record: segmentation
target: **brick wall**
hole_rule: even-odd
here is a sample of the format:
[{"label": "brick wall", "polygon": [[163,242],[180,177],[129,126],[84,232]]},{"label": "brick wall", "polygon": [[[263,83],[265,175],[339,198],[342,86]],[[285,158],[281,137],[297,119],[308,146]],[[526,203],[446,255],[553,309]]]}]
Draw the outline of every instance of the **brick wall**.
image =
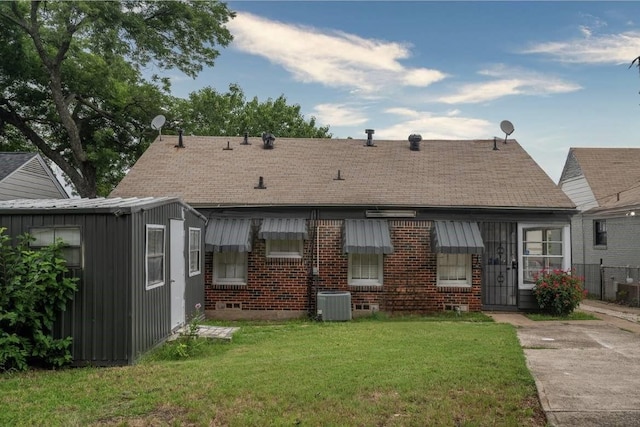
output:
[{"label": "brick wall", "polygon": [[[348,286],[348,256],[342,252],[342,220],[322,220],[317,222],[309,221],[309,240],[305,241],[303,260],[281,260],[267,259],[265,255],[265,241],[254,236],[252,252],[248,256],[248,284],[240,286],[218,285],[213,284],[213,253],[205,253],[205,308],[211,317],[238,318],[261,317],[294,317],[308,312],[315,313],[315,298],[309,299],[309,295],[324,290],[342,290],[351,292],[353,307],[375,307],[388,312],[427,312],[442,311],[446,305],[466,305],[470,311],[479,311],[481,307],[481,258],[473,254],[473,286],[468,288],[444,288],[436,286],[436,254],[431,252],[430,241],[431,221],[393,220],[389,223],[394,252],[384,256],[384,286]],[[316,265],[318,275],[312,278],[310,273]],[[251,315],[261,312],[261,316]]]}]

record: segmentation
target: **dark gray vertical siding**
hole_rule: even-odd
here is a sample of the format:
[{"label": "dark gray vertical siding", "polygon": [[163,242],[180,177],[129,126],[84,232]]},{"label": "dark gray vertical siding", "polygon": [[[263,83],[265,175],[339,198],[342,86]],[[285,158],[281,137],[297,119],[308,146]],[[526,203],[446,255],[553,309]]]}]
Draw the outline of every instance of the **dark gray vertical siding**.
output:
[{"label": "dark gray vertical siding", "polygon": [[128,303],[128,260],[121,248],[129,235],[129,226],[127,218],[117,218],[112,215],[102,215],[24,214],[22,215],[0,215],[0,226],[7,227],[9,235],[16,236],[28,231],[30,227],[62,225],[69,226],[79,226],[81,230],[83,249],[83,269],[73,269],[72,274],[79,278],[77,291],[67,309],[56,321],[54,334],[58,337],[72,336],[73,340],[72,349],[74,364],[86,364],[105,365],[129,363],[127,327],[128,319],[126,315]]},{"label": "dark gray vertical siding", "polygon": [[[204,312],[204,249],[205,223],[204,219],[196,215],[192,211],[187,211],[185,215],[185,268],[186,278],[185,301],[185,311],[187,322],[194,316],[196,304],[201,304],[200,314]],[[200,274],[189,277],[189,227],[201,229],[201,261]]]},{"label": "dark gray vertical siding", "polygon": [[[169,257],[169,219],[174,218],[182,218],[182,205],[178,203],[167,203],[169,204],[138,212],[132,215],[133,230],[131,247],[132,275],[131,293],[132,297],[132,328],[131,355],[134,360],[141,354],[155,345],[169,335],[171,331],[171,315]],[[146,228],[147,224],[165,225],[165,281],[164,285],[146,291],[145,265],[146,261],[145,254]]]}]

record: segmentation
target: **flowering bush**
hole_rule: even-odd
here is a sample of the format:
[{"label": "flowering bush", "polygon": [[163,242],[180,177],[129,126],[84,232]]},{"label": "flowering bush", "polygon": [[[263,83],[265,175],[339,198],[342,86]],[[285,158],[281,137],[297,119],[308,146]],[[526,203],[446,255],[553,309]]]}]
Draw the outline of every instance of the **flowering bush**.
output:
[{"label": "flowering bush", "polygon": [[571,314],[586,295],[587,291],[583,289],[583,278],[575,275],[573,270],[555,270],[551,271],[543,270],[540,274],[536,275],[536,283],[533,292],[540,307],[545,310],[557,315],[564,316]]}]

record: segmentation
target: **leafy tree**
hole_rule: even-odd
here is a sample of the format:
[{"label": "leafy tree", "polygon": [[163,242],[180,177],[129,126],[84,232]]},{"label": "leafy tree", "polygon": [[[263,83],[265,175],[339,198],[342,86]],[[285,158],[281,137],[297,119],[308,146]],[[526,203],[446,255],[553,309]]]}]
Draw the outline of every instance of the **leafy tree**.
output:
[{"label": "leafy tree", "polygon": [[282,95],[274,100],[270,98],[266,101],[260,102],[257,97],[247,102],[241,88],[235,84],[231,84],[227,93],[220,93],[211,87],[207,87],[190,94],[188,99],[177,100],[170,112],[185,132],[201,135],[234,136],[243,135],[246,131],[251,135],[261,135],[264,131],[282,137],[330,138],[329,127],[317,126],[314,116],[307,121],[300,112],[301,107],[297,105],[288,105],[286,98]]},{"label": "leafy tree", "polygon": [[62,1],[56,2],[26,1],[0,2],[0,142],[0,146],[9,145],[22,147],[26,141],[60,167],[82,197],[93,197],[107,194],[144,150],[153,133],[148,129],[150,121],[162,105],[167,105],[169,80],[155,75],[148,80],[143,77],[143,70],[160,69],[177,69],[194,78],[204,65],[212,66],[219,53],[215,46],[227,46],[233,37],[224,25],[235,16],[223,2],[185,0],[181,1]]}]

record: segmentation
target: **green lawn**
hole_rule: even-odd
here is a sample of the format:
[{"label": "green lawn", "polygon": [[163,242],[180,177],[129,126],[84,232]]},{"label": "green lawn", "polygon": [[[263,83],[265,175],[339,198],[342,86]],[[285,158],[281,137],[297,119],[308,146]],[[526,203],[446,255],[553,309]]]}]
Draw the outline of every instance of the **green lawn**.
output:
[{"label": "green lawn", "polygon": [[6,374],[0,377],[0,425],[125,425],[322,426],[424,426],[428,425],[509,426],[545,426],[532,375],[528,371],[513,327],[505,324],[445,320],[433,321],[413,318],[408,320],[385,319],[337,323],[289,322],[277,324],[244,324],[231,343],[207,342],[199,346],[197,354],[185,360],[166,360],[167,348],[162,348],[146,357],[135,366],[115,368],[90,368]]},{"label": "green lawn", "polygon": [[601,320],[594,315],[590,313],[579,311],[575,311],[565,316],[562,316],[544,313],[530,313],[526,315],[529,319],[536,321],[547,321],[570,320]]}]

